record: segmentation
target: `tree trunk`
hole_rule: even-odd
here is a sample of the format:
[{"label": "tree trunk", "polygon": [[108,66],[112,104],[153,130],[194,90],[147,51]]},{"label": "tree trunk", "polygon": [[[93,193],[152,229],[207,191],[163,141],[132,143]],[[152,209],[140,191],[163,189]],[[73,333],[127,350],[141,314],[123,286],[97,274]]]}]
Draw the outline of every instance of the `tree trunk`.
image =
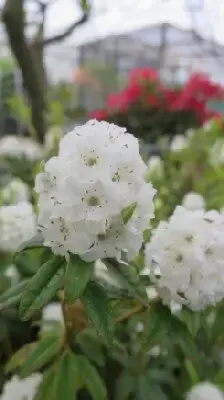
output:
[{"label": "tree trunk", "polygon": [[[43,78],[43,61],[40,69],[41,59],[44,49],[39,46],[39,56],[41,57],[37,57],[38,51],[35,51],[36,56],[34,58],[34,54],[31,49],[26,40],[24,32],[24,0],[6,0],[6,1],[2,14],[3,21],[5,25],[12,51],[21,70],[25,89],[31,104],[32,122],[38,138],[42,143],[46,129],[46,110],[47,108],[45,91],[46,87]],[[39,62],[36,61],[39,58]]]}]

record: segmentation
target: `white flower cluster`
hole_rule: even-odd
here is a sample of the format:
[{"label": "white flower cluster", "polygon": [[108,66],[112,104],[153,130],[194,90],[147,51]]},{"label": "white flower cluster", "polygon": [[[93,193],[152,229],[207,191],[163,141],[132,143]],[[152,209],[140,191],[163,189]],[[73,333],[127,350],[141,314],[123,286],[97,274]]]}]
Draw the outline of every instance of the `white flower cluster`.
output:
[{"label": "white flower cluster", "polygon": [[42,154],[42,150],[40,145],[32,139],[13,135],[14,136],[7,136],[3,137],[0,141],[0,156],[8,156],[13,157],[20,158],[24,157],[31,161],[36,160],[40,158]]},{"label": "white flower cluster", "polygon": [[14,178],[3,188],[1,193],[3,201],[9,204],[15,204],[26,201],[29,201],[30,193],[30,191],[28,185],[18,178]]},{"label": "white flower cluster", "polygon": [[183,198],[182,203],[183,207],[184,207],[187,209],[192,211],[197,210],[201,210],[205,208],[205,201],[203,197],[199,193],[193,192],[188,192]]},{"label": "white flower cluster", "polygon": [[224,298],[224,217],[216,211],[205,212],[201,210],[195,211],[188,210],[178,205],[168,222],[161,221],[156,229],[152,234],[151,242],[146,246],[146,267],[151,268],[150,272],[155,280],[157,289],[163,301],[168,304],[172,301],[177,303],[184,304],[196,311],[215,304]]},{"label": "white flower cluster", "polygon": [[24,379],[21,379],[17,376],[16,375],[12,377],[10,381],[6,382],[3,388],[3,392],[1,396],[0,395],[0,400],[33,400],[36,394],[38,387],[41,382],[42,378],[42,374],[36,373]]},{"label": "white flower cluster", "polygon": [[0,207],[0,251],[7,251],[11,252],[16,251],[21,244],[25,241],[29,240],[36,232],[36,220],[34,212],[31,204],[27,202],[22,202],[16,205],[4,206]]},{"label": "white flower cluster", "polygon": [[[125,129],[103,121],[91,120],[84,125],[77,127],[62,138],[59,148],[59,155],[50,159],[45,166],[45,171],[37,176],[35,189],[39,195],[39,226],[45,240],[45,245],[51,247],[54,253],[68,256],[68,252],[79,254],[86,262],[107,257],[120,257],[122,250],[126,251],[129,260],[135,257],[141,247],[143,238],[143,231],[149,226],[149,222],[153,215],[153,199],[155,192],[151,184],[145,182],[144,177],[147,167],[139,155],[139,144],[135,137],[127,133]],[[132,209],[129,220],[125,221],[122,211],[131,205]]]},{"label": "white flower cluster", "polygon": [[186,400],[224,400],[224,396],[220,389],[216,386],[213,384],[209,382],[203,382],[194,386],[191,390],[187,395]]}]

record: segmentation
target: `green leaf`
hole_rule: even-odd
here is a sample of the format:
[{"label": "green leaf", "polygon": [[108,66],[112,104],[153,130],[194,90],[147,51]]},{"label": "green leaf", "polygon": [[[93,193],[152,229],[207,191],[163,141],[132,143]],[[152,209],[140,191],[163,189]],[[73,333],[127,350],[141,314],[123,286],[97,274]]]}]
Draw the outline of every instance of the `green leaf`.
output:
[{"label": "green leaf", "polygon": [[84,384],[91,396],[93,400],[104,400],[107,398],[107,394],[105,385],[103,381],[96,368],[90,363],[86,357],[80,356],[78,357],[79,367],[79,371],[83,380]]},{"label": "green leaf", "polygon": [[138,381],[137,388],[137,394],[136,398],[139,400],[144,400],[149,398],[149,394],[151,390],[150,388],[149,379],[145,376],[141,376]]},{"label": "green leaf", "polygon": [[7,374],[11,372],[17,368],[22,366],[26,360],[30,355],[33,351],[37,345],[36,341],[35,343],[29,343],[20,348],[16,353],[14,353],[7,363],[5,369],[5,373]]},{"label": "green leaf", "polygon": [[38,310],[54,296],[56,292],[60,289],[64,275],[63,261],[58,257],[45,263],[34,276],[31,280],[24,293],[21,300],[20,307],[20,316],[22,320],[28,320],[34,312]]},{"label": "green leaf", "polygon": [[138,382],[137,393],[137,397],[136,395],[137,400],[146,400],[144,399],[151,400],[168,400],[168,398],[159,385],[156,384],[151,381],[150,380],[148,376],[141,376]]},{"label": "green leaf", "polygon": [[124,224],[127,224],[131,218],[137,206],[137,202],[135,202],[130,205],[126,207],[122,210],[121,214]]},{"label": "green leaf", "polygon": [[185,367],[189,376],[191,380],[192,385],[195,385],[200,382],[200,377],[198,375],[197,371],[194,366],[192,362],[188,359],[186,360],[185,361]]},{"label": "green leaf", "polygon": [[112,339],[113,323],[109,301],[107,295],[103,289],[95,283],[90,283],[87,287],[82,297],[82,300],[87,311],[88,315],[99,334],[107,341],[111,341]]},{"label": "green leaf", "polygon": [[128,400],[131,393],[133,393],[136,383],[136,379],[132,376],[126,371],[124,370],[120,376],[117,380],[116,385],[116,394],[115,396],[116,400]]},{"label": "green leaf", "polygon": [[224,390],[224,369],[222,368],[216,375],[212,381],[215,384],[220,387],[221,390]]},{"label": "green leaf", "polygon": [[1,304],[13,297],[14,297],[22,293],[27,285],[28,281],[29,280],[25,280],[16,285],[11,287],[5,292],[0,296],[0,304]]},{"label": "green leaf", "polygon": [[90,328],[80,332],[76,337],[76,342],[80,345],[81,349],[83,352],[88,358],[99,366],[104,366],[105,362],[105,358],[103,352],[103,345],[100,337],[96,335],[94,328]]},{"label": "green leaf", "polygon": [[66,350],[63,354],[59,361],[53,365],[50,369],[45,372],[43,376],[43,381],[39,387],[38,391],[34,400],[75,400],[75,394],[78,387],[78,380],[79,374],[78,365],[78,359],[70,350]]},{"label": "green leaf", "polygon": [[0,311],[1,311],[16,307],[20,302],[21,301],[22,293],[19,294],[10,298],[6,300],[0,304]]},{"label": "green leaf", "polygon": [[55,386],[55,376],[56,378],[55,369],[55,365],[51,368],[45,372],[44,372],[42,381],[38,388],[37,392],[34,398],[34,400],[55,400],[55,391],[56,393]]},{"label": "green leaf", "polygon": [[55,400],[75,400],[75,393],[77,389],[77,386],[79,374],[79,367],[77,357],[68,349],[63,355],[58,365],[56,392]]},{"label": "green leaf", "polygon": [[114,260],[108,259],[106,260],[104,260],[104,261],[108,268],[108,272],[118,283],[122,288],[127,290],[133,297],[137,298],[147,306],[148,306],[148,302],[145,290],[140,284],[139,276],[137,275],[135,270],[131,265],[124,263],[120,263]]},{"label": "green leaf", "polygon": [[21,371],[21,377],[25,377],[38,370],[53,359],[60,351],[62,346],[62,341],[63,343],[62,337],[58,336],[49,335],[38,343],[37,346],[25,362]]},{"label": "green leaf", "polygon": [[65,278],[65,291],[66,301],[70,304],[74,303],[75,300],[82,295],[90,279],[93,272],[93,268],[94,264],[92,263],[88,263],[82,260],[77,255],[71,255],[70,260],[67,265],[66,269]]}]

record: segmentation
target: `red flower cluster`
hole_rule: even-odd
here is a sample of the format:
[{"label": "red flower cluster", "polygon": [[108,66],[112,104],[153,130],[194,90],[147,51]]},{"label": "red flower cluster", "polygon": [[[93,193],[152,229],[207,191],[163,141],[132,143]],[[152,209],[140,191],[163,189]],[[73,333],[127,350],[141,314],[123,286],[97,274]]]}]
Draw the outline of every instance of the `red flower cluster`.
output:
[{"label": "red flower cluster", "polygon": [[220,114],[208,110],[207,106],[208,100],[224,98],[224,88],[212,82],[208,76],[201,74],[195,74],[191,76],[185,86],[174,89],[167,86],[162,83],[156,71],[150,68],[136,69],[131,72],[127,86],[121,92],[111,94],[107,100],[106,108],[102,110],[96,110],[91,113],[91,117],[100,120],[110,118],[115,114],[120,113],[128,113],[135,106],[141,107],[145,109],[150,108],[156,109],[162,112],[170,112],[185,111],[192,112],[199,123],[204,123],[207,119],[218,117]]}]

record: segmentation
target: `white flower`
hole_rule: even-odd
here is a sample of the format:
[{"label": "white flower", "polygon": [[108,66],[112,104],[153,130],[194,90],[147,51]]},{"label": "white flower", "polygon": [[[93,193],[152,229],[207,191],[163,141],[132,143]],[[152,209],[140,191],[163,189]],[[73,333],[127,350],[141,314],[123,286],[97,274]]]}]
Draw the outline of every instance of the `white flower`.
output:
[{"label": "white flower", "polygon": [[191,390],[187,395],[186,400],[224,400],[224,398],[223,394],[219,388],[213,384],[209,382],[203,382],[194,386]]},{"label": "white flower", "polygon": [[185,149],[188,145],[188,140],[184,135],[178,134],[173,137],[170,146],[170,150],[173,152],[179,151]]},{"label": "white flower", "polygon": [[44,307],[42,316],[43,320],[48,321],[53,321],[64,322],[64,320],[62,310],[61,305],[62,304],[54,302],[56,303],[51,303]]},{"label": "white flower", "polygon": [[57,146],[60,140],[63,136],[63,131],[61,127],[59,126],[52,126],[45,135],[44,138],[44,147],[47,152],[49,152],[54,149],[58,147]]},{"label": "white flower", "polygon": [[36,160],[40,158],[42,153],[42,150],[40,145],[34,141],[32,139],[18,136],[4,136],[0,141],[0,156],[8,156],[20,158],[24,157],[30,160]]},{"label": "white flower", "polygon": [[185,149],[188,145],[188,139],[183,135],[175,135],[171,141],[170,146],[170,150],[173,151],[179,151]]},{"label": "white flower", "polygon": [[3,388],[3,392],[0,398],[0,400],[33,400],[36,394],[38,387],[41,382],[42,378],[42,374],[36,373],[24,379],[21,379],[17,376],[13,376],[10,381],[6,382]]},{"label": "white flower", "polygon": [[153,233],[150,243],[146,246],[146,266],[151,268],[152,280],[154,278],[157,290],[163,301],[168,304],[172,301],[189,306],[192,310],[200,310],[210,305],[213,305],[220,301],[224,298],[224,217],[216,211],[205,212],[201,210],[195,211],[188,210],[178,205],[168,222],[161,221],[157,228]]},{"label": "white flower", "polygon": [[4,274],[7,278],[11,279],[11,284],[13,285],[17,285],[19,281],[20,277],[20,275],[16,266],[12,264],[13,265],[10,265],[5,269]]},{"label": "white flower", "polygon": [[150,287],[146,287],[146,291],[148,299],[151,300],[155,300],[158,296],[157,290],[152,286],[148,286]]},{"label": "white flower", "polygon": [[29,201],[30,194],[28,185],[18,178],[14,178],[3,188],[2,193],[1,192],[4,201],[11,204],[15,204],[26,201]]},{"label": "white flower", "polygon": [[158,345],[157,345],[153,347],[148,351],[148,355],[152,356],[153,357],[159,357],[161,354],[161,347]]},{"label": "white flower", "polygon": [[205,207],[205,201],[203,197],[199,193],[193,192],[189,192],[183,197],[182,204],[186,209],[194,211],[194,210],[198,210],[206,208]]},{"label": "white flower", "polygon": [[36,232],[36,221],[34,212],[31,204],[27,202],[23,202],[15,205],[4,206],[0,207],[0,250],[12,252],[17,250],[20,245],[25,241],[29,240]]},{"label": "white flower", "polygon": [[[122,250],[127,252],[127,259],[133,259],[138,253],[143,241],[143,232],[149,225],[150,220],[153,216],[153,199],[155,191],[150,183],[146,183],[144,177],[147,167],[139,155],[139,147],[137,139],[133,136],[127,133],[125,128],[121,128],[113,124],[92,120],[82,126],[77,127],[62,138],[59,147],[59,155],[50,159],[45,166],[45,171],[37,176],[35,189],[39,195],[39,226],[45,240],[45,245],[51,247],[54,253],[67,256],[69,252],[79,254],[84,260],[91,261],[107,257],[120,257]],[[123,211],[131,206],[132,212],[126,222],[124,218]]]}]

